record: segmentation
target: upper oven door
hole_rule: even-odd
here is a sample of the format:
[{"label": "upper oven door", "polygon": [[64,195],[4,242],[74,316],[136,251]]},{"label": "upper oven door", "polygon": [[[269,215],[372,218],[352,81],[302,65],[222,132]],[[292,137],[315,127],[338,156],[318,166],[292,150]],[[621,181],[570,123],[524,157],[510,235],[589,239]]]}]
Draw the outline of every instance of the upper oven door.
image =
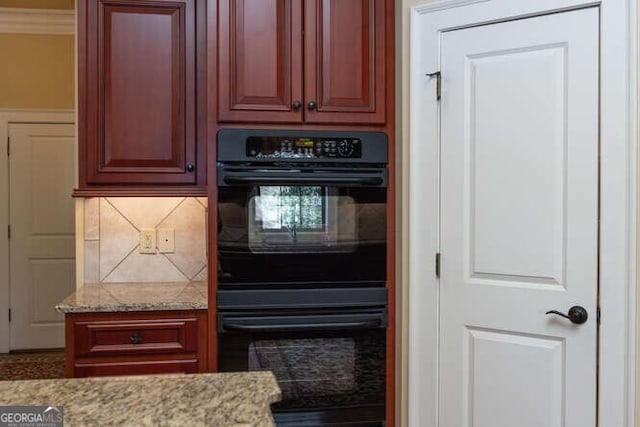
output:
[{"label": "upper oven door", "polygon": [[219,172],[218,205],[218,272],[220,288],[272,286],[276,284],[301,287],[308,286],[383,286],[386,276],[386,170],[373,169],[358,171],[316,170],[307,172],[295,169],[262,167],[255,170],[232,168]]}]

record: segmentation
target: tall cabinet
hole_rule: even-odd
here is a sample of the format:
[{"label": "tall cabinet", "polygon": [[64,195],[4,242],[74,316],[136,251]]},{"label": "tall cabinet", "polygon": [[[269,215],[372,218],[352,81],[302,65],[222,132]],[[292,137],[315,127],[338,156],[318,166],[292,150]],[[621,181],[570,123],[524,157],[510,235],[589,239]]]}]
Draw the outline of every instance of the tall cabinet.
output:
[{"label": "tall cabinet", "polygon": [[[396,363],[395,352],[395,274],[396,270],[395,245],[395,167],[395,0],[207,0],[216,7],[208,9],[209,121],[209,165],[216,165],[215,136],[220,129],[232,128],[331,131],[374,131],[386,133],[389,143],[389,182],[387,194],[387,287],[389,324],[386,331],[386,425],[395,426]],[[217,366],[217,319],[210,315],[209,366]],[[217,227],[209,225],[209,250],[211,262],[215,263]],[[209,275],[209,306],[213,309],[217,286],[217,276]],[[209,201],[216,200],[215,174],[209,173]],[[210,210],[210,224],[217,224],[216,211]]]},{"label": "tall cabinet", "polygon": [[387,83],[385,69],[385,0],[345,1],[341,0],[219,0],[218,46],[219,70],[218,116],[219,122],[246,122],[326,124],[385,124],[385,87]]}]

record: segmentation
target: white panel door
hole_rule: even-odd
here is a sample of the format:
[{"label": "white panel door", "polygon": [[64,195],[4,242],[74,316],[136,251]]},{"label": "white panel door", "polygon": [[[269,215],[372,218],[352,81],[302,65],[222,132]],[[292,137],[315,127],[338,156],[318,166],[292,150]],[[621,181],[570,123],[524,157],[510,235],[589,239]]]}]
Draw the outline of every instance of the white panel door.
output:
[{"label": "white panel door", "polygon": [[[443,86],[441,106],[441,232],[439,418],[441,427],[595,427],[596,397],[598,162],[598,10],[593,8],[445,32],[441,40],[441,67]],[[585,307],[589,316],[585,324],[575,324],[561,316],[544,314],[551,309],[565,313],[574,305]]]},{"label": "white panel door", "polygon": [[75,145],[74,126],[69,124],[9,124],[10,145],[9,168],[9,212],[11,229],[10,248],[10,287],[12,319],[10,325],[10,349],[19,349],[64,348],[64,316],[54,310],[55,305],[75,289],[75,222],[74,203],[71,196],[75,182]]}]

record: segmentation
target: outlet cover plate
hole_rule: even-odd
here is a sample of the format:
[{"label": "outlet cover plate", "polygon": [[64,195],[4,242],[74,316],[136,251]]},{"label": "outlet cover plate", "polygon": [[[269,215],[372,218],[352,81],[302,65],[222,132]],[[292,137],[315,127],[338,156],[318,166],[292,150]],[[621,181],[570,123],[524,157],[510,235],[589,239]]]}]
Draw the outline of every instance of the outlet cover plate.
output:
[{"label": "outlet cover plate", "polygon": [[156,229],[140,229],[140,243],[139,248],[140,248],[139,252],[143,254],[156,254]]},{"label": "outlet cover plate", "polygon": [[171,228],[159,228],[157,231],[157,244],[159,253],[175,253],[175,229]]}]

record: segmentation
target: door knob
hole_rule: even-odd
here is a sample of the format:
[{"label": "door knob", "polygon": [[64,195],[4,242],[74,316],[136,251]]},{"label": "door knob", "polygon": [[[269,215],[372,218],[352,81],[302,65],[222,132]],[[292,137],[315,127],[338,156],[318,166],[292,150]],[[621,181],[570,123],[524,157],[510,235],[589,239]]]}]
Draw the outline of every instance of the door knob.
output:
[{"label": "door knob", "polygon": [[292,103],[292,107],[294,111],[298,111],[301,108],[302,104],[299,100],[297,100]]},{"label": "door knob", "polygon": [[574,306],[569,309],[568,314],[565,314],[555,310],[548,311],[546,314],[555,314],[563,317],[567,319],[576,324],[582,324],[586,322],[588,318],[588,314],[585,308],[578,306]]},{"label": "door knob", "polygon": [[310,101],[307,106],[308,110],[311,111],[315,110],[317,106],[317,105],[315,101]]}]

